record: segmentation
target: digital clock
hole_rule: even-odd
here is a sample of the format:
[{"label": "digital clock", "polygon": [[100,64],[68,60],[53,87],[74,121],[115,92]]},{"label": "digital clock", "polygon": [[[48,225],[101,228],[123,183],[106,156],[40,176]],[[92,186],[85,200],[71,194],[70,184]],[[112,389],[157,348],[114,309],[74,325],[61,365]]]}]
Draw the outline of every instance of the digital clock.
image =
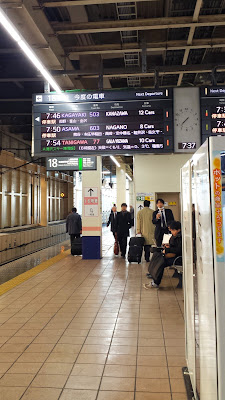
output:
[{"label": "digital clock", "polygon": [[179,143],[178,144],[178,149],[182,149],[189,150],[196,149],[196,142],[181,142]]}]

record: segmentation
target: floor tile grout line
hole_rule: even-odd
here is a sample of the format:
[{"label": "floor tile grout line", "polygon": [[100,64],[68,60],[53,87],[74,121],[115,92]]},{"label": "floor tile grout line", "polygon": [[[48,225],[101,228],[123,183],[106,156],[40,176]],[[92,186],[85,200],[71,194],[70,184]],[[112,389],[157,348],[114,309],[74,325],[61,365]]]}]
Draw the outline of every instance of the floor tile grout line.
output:
[{"label": "floor tile grout line", "polygon": [[143,270],[141,267],[140,273],[141,271],[140,288],[140,294],[139,311],[138,324],[137,341],[137,347],[136,362],[135,379],[134,396],[134,400],[136,400],[136,396],[137,380],[138,361],[138,357],[139,343],[140,325],[140,313],[141,309],[142,291],[142,284],[143,280],[142,278],[143,274]]},{"label": "floor tile grout line", "polygon": [[[63,335],[65,331],[71,323],[76,316],[86,299],[85,297],[85,299],[70,322],[69,323],[67,327],[57,341],[46,359],[42,364],[40,368],[28,386],[25,391],[20,398],[21,399],[29,388],[41,369],[51,353],[53,352],[54,348]],[[75,290],[77,290],[87,278],[92,272],[95,268],[96,266],[96,264],[84,279],[76,288]],[[63,307],[68,300],[69,299],[67,299],[57,312]],[[39,336],[40,332],[44,330],[45,326],[34,339],[34,340]],[[60,290],[61,291],[65,285],[67,285],[68,281]],[[75,293],[73,292],[70,297]],[[78,264],[80,260],[75,264]],[[55,315],[50,319],[51,322],[51,320]],[[71,366],[71,372],[72,370],[73,366],[72,368]],[[79,268],[82,269],[82,266]],[[70,267],[73,268],[74,266]],[[88,293],[87,298],[89,295]],[[75,271],[78,272],[80,271]],[[54,293],[54,295],[53,298],[55,295]],[[76,358],[77,359],[78,355]],[[60,395],[61,397],[61,394]]]},{"label": "floor tile grout line", "polygon": [[[47,289],[45,287],[41,292],[34,297],[31,301],[26,304],[20,309],[19,310],[20,313],[22,309],[26,307],[39,296]],[[31,291],[40,284],[40,281],[37,285],[28,290],[25,294],[25,295],[30,291]],[[32,319],[37,312],[32,315],[32,316],[32,317],[25,322],[24,325],[26,325],[27,321],[28,323],[30,319]],[[12,337],[9,338],[9,340],[13,337],[14,337],[17,332],[24,326],[21,326],[15,333]],[[7,322],[18,313],[18,311],[12,316],[10,316],[10,317],[5,323]],[[52,283],[57,281],[60,277],[57,277]],[[59,270],[63,267],[61,266],[60,265]],[[75,266],[71,266],[71,268],[69,270],[73,268]],[[25,296],[24,295],[23,293],[21,297]],[[63,272],[61,276],[65,274]],[[11,304],[17,300],[14,300]],[[78,262],[75,264],[78,264],[79,260]],[[1,324],[0,329],[2,326]],[[42,308],[41,306],[40,310]],[[43,307],[45,306],[44,304]],[[5,344],[8,342],[4,343]],[[0,348],[2,347],[1,345]]]},{"label": "floor tile grout line", "polygon": [[32,278],[38,276],[39,273],[46,270],[58,262],[61,261],[66,258],[69,253],[69,251],[68,250],[63,253],[60,253],[53,257],[48,260],[42,262],[32,268],[31,268],[27,271],[21,273],[5,282],[0,285],[0,296],[5,296],[3,295],[7,293],[24,283],[28,281]]},{"label": "floor tile grout line", "polygon": [[[173,400],[172,396],[172,392],[171,379],[169,370],[168,357],[166,346],[166,343],[164,331],[164,325],[163,325],[161,309],[160,302],[159,303],[159,310],[161,318],[163,334],[163,338],[164,342],[165,350],[166,359],[167,367],[168,376],[170,389],[170,394],[171,400]],[[159,292],[157,289],[157,295],[159,300]]]},{"label": "floor tile grout line", "polygon": [[[172,275],[171,277],[168,273],[171,283],[171,284],[173,288],[176,299],[180,310],[184,321],[184,313],[183,313],[181,308],[180,303],[178,300],[177,294],[175,289],[177,288],[175,287],[174,286],[172,280]],[[183,293],[183,289],[182,287],[182,291]],[[183,282],[183,277],[182,280]]]},{"label": "floor tile grout line", "polygon": [[68,252],[68,250],[66,250],[63,254],[63,256],[62,257],[60,252],[47,260],[45,260],[34,266],[28,270],[23,272],[15,277],[1,284],[0,287],[9,283],[10,283],[11,280],[19,279],[22,275],[28,273],[32,273],[32,270],[41,266],[41,264],[48,263],[52,261],[53,259],[61,256],[62,258],[58,259],[60,260],[55,260],[55,262],[51,265],[48,266],[41,271],[31,276],[27,279],[22,281],[17,285],[16,285],[4,293],[0,295],[0,300],[3,299],[4,299],[11,295],[9,294],[15,291],[16,292],[19,287],[24,284],[31,280],[31,279],[36,277],[40,272],[42,272],[46,271],[52,267],[57,263],[67,258],[68,254],[64,254]]},{"label": "floor tile grout line", "polygon": [[[60,395],[58,399],[62,396],[63,392],[68,381],[71,375],[71,373],[75,365],[78,358],[85,343],[85,342],[84,342],[77,356],[69,375],[61,391]],[[100,305],[99,309],[100,309],[105,300],[105,298],[111,286],[117,272],[121,263],[122,262],[117,263],[119,264],[112,279],[108,289]],[[102,379],[104,372],[104,367],[103,369],[102,375],[101,377],[98,390],[97,389],[96,400],[100,389]],[[86,341],[87,338],[91,330],[97,316],[97,314],[89,330],[85,340]],[[110,265],[111,259],[102,273],[101,276],[107,268],[109,263]],[[106,358],[105,364],[103,365],[106,365],[107,358],[108,356]],[[89,297],[89,296],[91,292],[90,292],[87,297]],[[116,259],[119,261],[122,261],[118,259]],[[109,353],[109,349],[108,352],[107,354]],[[113,333],[112,336],[113,338]],[[92,289],[93,291],[93,288]],[[114,333],[114,330],[113,331]],[[110,349],[110,346],[109,347]]]},{"label": "floor tile grout line", "polygon": [[[55,317],[55,315],[53,315],[48,322],[40,331],[37,336],[34,337],[32,341],[18,357],[13,363],[9,369],[2,375],[0,379],[2,378],[17,361],[25,351],[39,335],[45,328],[51,320],[51,319]],[[16,336],[14,335],[22,328],[21,326],[18,330],[12,337]],[[42,365],[39,370],[41,369],[44,363],[43,361]],[[63,287],[59,289],[59,291],[62,290]],[[57,293],[57,292],[52,296],[54,297]],[[74,268],[74,266],[73,265],[70,269]],[[28,322],[30,321],[28,320],[24,325]],[[59,308],[63,307],[64,304]],[[80,262],[78,261],[76,264],[77,264]],[[67,283],[63,286],[67,285],[68,281]],[[32,316],[30,319],[31,319],[34,317]],[[42,306],[44,307],[47,303],[46,304]],[[43,289],[46,290],[46,289],[47,288]],[[41,306],[40,310],[42,308]],[[7,343],[6,341],[5,345]],[[57,280],[59,279],[58,277]],[[60,309],[57,311],[58,312]],[[79,272],[78,270],[77,272]]]},{"label": "floor tile grout line", "polygon": [[[68,238],[68,240],[49,246],[28,254],[20,257],[14,260],[7,262],[3,264],[0,264],[0,276],[1,274],[1,269],[4,269],[4,267],[10,268],[14,267],[11,264],[25,262],[31,257],[36,258],[40,256],[41,258],[41,254],[37,254],[39,253],[49,251],[52,247],[61,246],[69,246],[69,240]],[[60,254],[61,254],[61,251],[55,249],[57,254],[53,255],[52,255],[46,260],[41,261],[39,264],[33,266],[25,271],[24,271],[9,280],[16,278],[25,272],[29,272],[40,264],[48,261]],[[3,282],[0,283],[0,285],[2,285],[10,280]],[[69,247],[65,251],[69,250]],[[7,292],[2,295],[1,296],[5,295]]]},{"label": "floor tile grout line", "polygon": [[[114,336],[115,331],[116,329],[117,321],[119,317],[119,313],[121,308],[121,305],[123,301],[124,295],[126,288],[128,279],[129,271],[128,272],[124,286],[124,288],[120,303],[116,319],[115,325],[113,330],[109,347],[103,369],[102,375],[100,381],[99,387],[97,393],[96,400],[98,400],[97,399],[99,395],[101,385],[104,375],[105,369],[107,364],[108,358],[110,351],[110,350]],[[123,260],[119,260],[121,261],[120,263],[121,265]]]},{"label": "floor tile grout line", "polygon": [[[97,311],[93,322],[92,325],[94,324],[100,313],[102,306],[102,305],[105,301],[106,296],[107,298],[107,293],[109,292],[111,287],[120,267],[120,265],[119,265],[116,270],[113,278],[112,279],[111,283],[106,292],[100,306],[99,305],[98,311]],[[90,292],[87,294],[86,299],[83,300],[83,302],[72,319],[70,323],[75,319],[77,315],[89,296],[90,296],[95,287],[98,283],[101,278],[100,276],[92,288],[90,286]],[[124,294],[126,290],[127,285],[129,282],[129,274],[128,276],[125,285],[121,302],[120,303],[119,311],[117,312],[117,316],[116,321],[118,321],[119,315],[119,313],[121,309],[121,305],[123,301],[124,297]],[[60,308],[49,321],[54,317],[67,302],[69,298],[73,295],[75,291],[69,295],[71,296],[64,302],[64,303]],[[105,271],[109,268],[109,264],[110,264],[112,260],[109,260],[109,261],[102,272],[101,276],[103,275]],[[113,331],[109,348],[111,347],[113,338],[114,338],[114,334],[116,325],[115,321],[115,326],[113,330]],[[89,274],[85,277],[83,282],[91,275],[96,266],[89,272]],[[181,308],[176,293],[175,289],[173,288],[174,293],[177,301],[179,305],[179,308]],[[141,302],[139,302],[139,316],[138,320],[140,321],[140,310]],[[87,333],[83,344],[82,347],[85,345],[88,335]],[[165,342],[164,328],[163,330],[164,344]],[[162,314],[160,310],[161,322],[162,324]],[[59,342],[64,333],[59,338],[57,343]],[[107,360],[106,362],[105,360],[104,369],[105,370]],[[78,285],[75,290],[76,290],[80,287]],[[69,375],[70,377],[71,375],[72,368]],[[104,370],[102,376],[103,379],[104,374]],[[81,351],[81,349],[79,353],[77,356],[78,357]],[[99,388],[98,393],[100,390],[100,386],[99,384]],[[138,327],[138,334],[139,332],[139,325]],[[167,370],[168,368],[168,361],[167,363]],[[52,348],[52,350],[49,354],[54,350]],[[37,375],[40,370],[39,368],[39,370],[36,375]],[[71,268],[67,271],[68,272],[69,272]],[[109,354],[110,349],[107,353]],[[90,327],[89,331],[89,333],[91,329]],[[76,364],[76,361],[73,363]],[[136,358],[137,360],[137,356],[136,354]],[[43,365],[46,361],[42,364]],[[143,278],[142,275],[141,278]],[[82,285],[82,284],[83,283],[79,284]],[[46,290],[46,289],[47,288],[43,289]],[[35,340],[35,339],[36,338],[32,339]],[[42,368],[42,367],[43,366],[39,367]],[[50,301],[52,300],[47,300]],[[108,354],[107,357],[108,359]]]},{"label": "floor tile grout line", "polygon": [[[24,259],[28,258],[31,256],[40,256],[39,252],[43,252],[50,249],[52,246],[45,249],[38,250],[38,251],[31,254],[25,256],[20,259],[16,260],[16,262],[20,262]],[[9,291],[5,293],[0,296],[2,298],[7,298],[10,293],[12,293],[12,290],[15,291],[18,289],[19,289],[20,285],[17,286],[13,288]],[[57,252],[59,253],[52,256],[46,260],[41,261],[41,263],[48,261],[49,261],[56,256],[61,254],[61,252]],[[38,265],[35,265],[31,268],[28,270],[23,272],[27,272],[38,266],[40,264],[36,264]],[[63,245],[63,243],[67,243],[68,241],[62,242],[62,244],[59,243],[53,246]],[[50,266],[45,270],[49,269],[54,266],[54,264]],[[33,276],[28,279],[36,278]],[[109,251],[112,246],[111,245],[107,252]],[[28,281],[23,281],[25,282],[21,282],[21,284],[22,284]],[[56,262],[60,262],[62,260],[60,260]],[[3,308],[0,312],[5,309]],[[16,275],[19,276],[20,274]],[[45,271],[44,269],[43,273]],[[7,282],[2,283],[3,284]],[[16,299],[12,300],[15,301],[15,300]],[[67,248],[66,251],[68,250]],[[3,266],[6,264],[2,265]],[[11,261],[10,263],[12,263]],[[5,308],[7,308],[6,306]]]},{"label": "floor tile grout line", "polygon": [[[19,296],[15,299],[13,299],[12,303],[8,304],[6,307],[1,310],[2,311],[6,308],[7,308],[17,300],[21,297],[25,295],[35,288],[36,287],[42,282],[45,280],[43,278],[43,281],[39,282],[31,288],[29,288],[26,292]],[[16,291],[19,290],[20,286],[20,285],[12,289]],[[7,292],[5,297],[7,297],[8,294],[9,296],[11,291],[10,291],[8,292]],[[66,260],[67,257],[64,259],[56,262],[58,263],[58,262]],[[63,266],[59,266],[58,270],[60,270],[62,267]],[[37,276],[33,276],[35,277],[31,277],[30,279],[31,280]],[[54,264],[48,268],[49,269],[54,266]],[[26,305],[20,309],[21,311]],[[58,280],[58,276],[55,280],[56,281]],[[45,270],[41,272],[45,272],[47,270]],[[20,283],[22,284],[25,283],[25,282]],[[26,281],[26,282],[26,284],[29,281]],[[52,275],[54,273],[53,271]],[[28,302],[27,304],[29,304]]]},{"label": "floor tile grout line", "polygon": [[[21,262],[22,261],[27,258],[32,257],[38,256],[39,258],[41,252],[45,252],[49,251],[50,252],[53,247],[56,252],[61,251],[56,249],[56,248],[62,246],[68,246],[68,249],[70,249],[70,238],[63,240],[60,242],[55,243],[48,245],[50,246],[40,248],[32,252],[25,254],[21,256],[18,256],[18,258],[13,259],[0,264],[0,268],[5,266],[6,264],[7,266],[16,262],[17,263]],[[51,256],[50,258],[54,257],[55,256]],[[24,246],[23,244],[22,246],[18,246],[20,247]],[[0,232],[0,233],[4,233],[2,232]]]}]

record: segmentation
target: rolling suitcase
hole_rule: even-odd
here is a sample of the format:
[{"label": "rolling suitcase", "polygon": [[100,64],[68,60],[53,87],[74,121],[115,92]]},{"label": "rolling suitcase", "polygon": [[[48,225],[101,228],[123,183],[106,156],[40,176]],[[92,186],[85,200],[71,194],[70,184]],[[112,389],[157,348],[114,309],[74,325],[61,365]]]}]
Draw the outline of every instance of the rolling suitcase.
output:
[{"label": "rolling suitcase", "polygon": [[138,262],[138,264],[141,263],[143,248],[145,240],[143,237],[134,237],[130,239],[129,245],[128,258],[128,262]]},{"label": "rolling suitcase", "polygon": [[75,238],[73,242],[72,241],[71,250],[71,254],[74,255],[82,255],[82,238]]}]

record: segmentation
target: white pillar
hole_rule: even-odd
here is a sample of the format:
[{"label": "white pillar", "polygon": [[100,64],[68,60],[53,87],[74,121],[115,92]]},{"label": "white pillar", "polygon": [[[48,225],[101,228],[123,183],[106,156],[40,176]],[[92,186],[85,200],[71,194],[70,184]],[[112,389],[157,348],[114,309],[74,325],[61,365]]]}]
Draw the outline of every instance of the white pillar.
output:
[{"label": "white pillar", "polygon": [[97,171],[82,171],[82,219],[83,255],[83,259],[100,259],[102,256],[102,207],[101,203],[102,199],[101,193],[102,179],[102,160],[100,156],[97,157]]},{"label": "white pillar", "polygon": [[116,166],[116,174],[117,192],[117,208],[120,212],[121,204],[126,202],[126,177],[125,172],[126,174],[126,169],[125,164],[121,163],[120,162],[120,167]]},{"label": "white pillar", "polygon": [[134,193],[134,185],[133,181],[129,181],[129,204],[133,206],[135,208]]}]

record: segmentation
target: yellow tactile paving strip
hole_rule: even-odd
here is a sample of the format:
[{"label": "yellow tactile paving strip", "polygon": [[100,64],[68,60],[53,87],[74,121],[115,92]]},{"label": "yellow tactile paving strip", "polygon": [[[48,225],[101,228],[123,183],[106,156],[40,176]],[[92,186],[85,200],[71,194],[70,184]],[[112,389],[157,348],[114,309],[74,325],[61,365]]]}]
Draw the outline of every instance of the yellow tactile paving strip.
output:
[{"label": "yellow tactile paving strip", "polygon": [[50,259],[45,261],[28,271],[21,274],[5,283],[1,285],[0,286],[0,296],[19,285],[25,281],[36,275],[41,272],[53,265],[57,262],[68,256],[70,252],[71,251],[67,250]]}]

